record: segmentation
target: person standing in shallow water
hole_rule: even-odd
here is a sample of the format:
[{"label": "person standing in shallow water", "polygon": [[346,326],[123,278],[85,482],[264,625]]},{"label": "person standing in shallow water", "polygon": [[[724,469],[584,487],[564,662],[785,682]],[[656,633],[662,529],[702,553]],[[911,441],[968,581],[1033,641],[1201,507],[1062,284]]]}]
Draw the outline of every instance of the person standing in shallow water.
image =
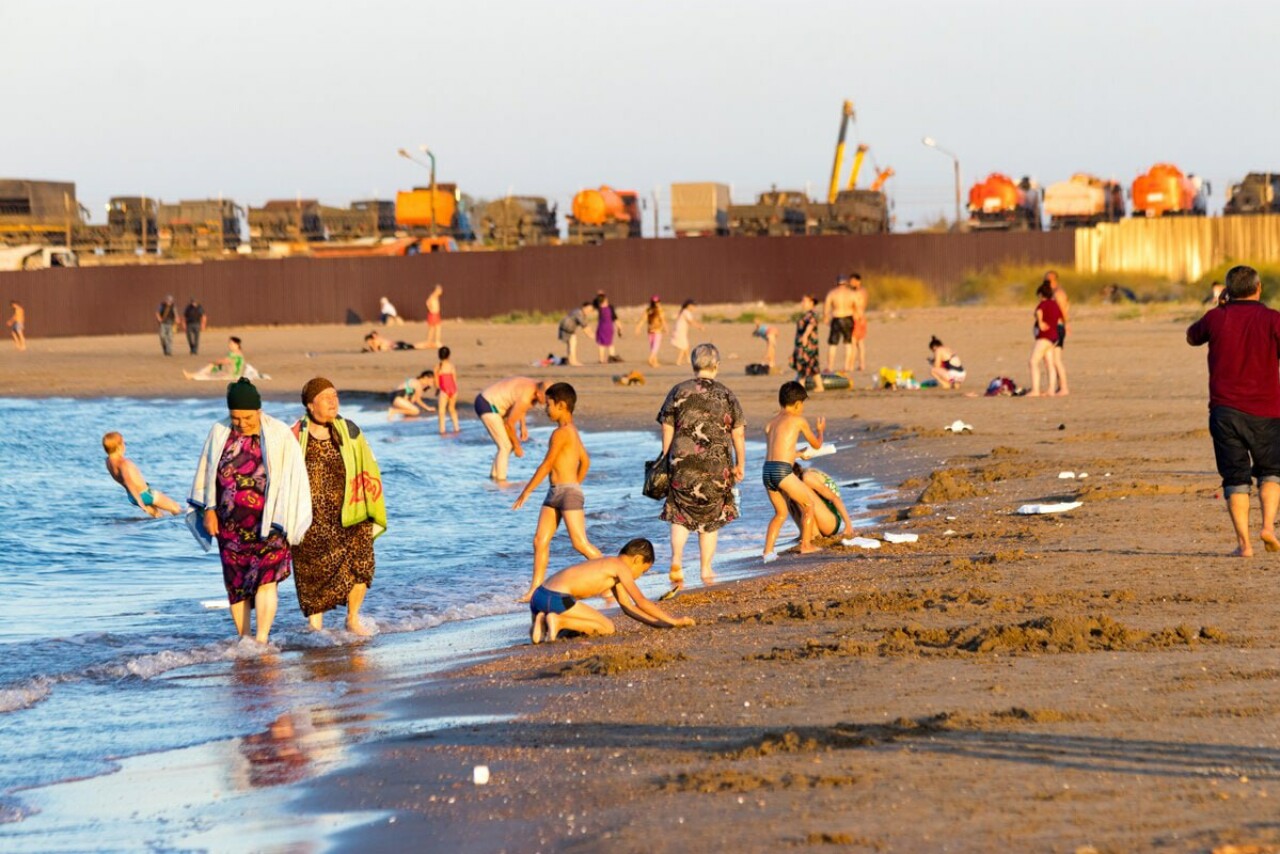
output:
[{"label": "person standing in shallow water", "polygon": [[261,398],[257,389],[245,378],[228,385],[227,398],[229,418],[211,426],[200,457],[188,502],[200,515],[193,532],[207,548],[211,541],[217,541],[232,618],[241,638],[250,634],[250,612],[257,611],[256,640],[267,644],[278,605],[277,584],[291,574],[291,547],[301,542],[311,523],[311,498],[302,454],[297,441],[287,425],[261,412]]},{"label": "person standing in shallow water", "polygon": [[1186,341],[1192,346],[1208,345],[1209,393],[1209,429],[1228,513],[1239,544],[1234,555],[1248,558],[1254,554],[1249,531],[1251,482],[1258,481],[1262,527],[1260,536],[1268,553],[1280,551],[1280,541],[1275,532],[1275,521],[1280,504],[1280,373],[1276,370],[1280,357],[1280,313],[1261,303],[1262,285],[1256,269],[1242,265],[1231,268],[1226,277],[1227,303],[1212,308],[1186,331]]},{"label": "person standing in shallow water", "polygon": [[346,630],[363,636],[371,633],[360,619],[360,609],[374,577],[375,565],[373,541],[386,530],[387,521],[380,469],[363,433],[354,422],[339,416],[339,395],[331,382],[319,376],[305,384],[301,397],[307,413],[291,427],[302,449],[312,500],[312,523],[305,537],[293,550],[296,589],[300,608],[314,631],[322,629],[324,613],[342,605],[347,607]]}]

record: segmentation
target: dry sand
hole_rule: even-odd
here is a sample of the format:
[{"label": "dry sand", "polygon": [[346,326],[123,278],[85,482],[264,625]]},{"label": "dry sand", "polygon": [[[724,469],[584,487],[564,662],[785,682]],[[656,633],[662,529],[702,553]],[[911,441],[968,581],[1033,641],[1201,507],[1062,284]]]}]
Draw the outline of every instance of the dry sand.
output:
[{"label": "dry sand", "polygon": [[[395,811],[395,820],[360,829],[343,840],[353,850],[573,851],[828,850],[879,851],[1280,851],[1280,612],[1275,591],[1279,556],[1234,559],[1207,432],[1204,351],[1187,348],[1182,335],[1198,307],[1077,308],[1066,353],[1073,394],[1063,399],[987,399],[938,390],[834,392],[812,399],[808,412],[827,416],[831,435],[862,438],[863,445],[822,462],[842,479],[874,477],[898,489],[881,504],[870,532],[915,531],[920,542],[865,552],[834,545],[816,556],[783,555],[776,575],[682,593],[671,609],[699,620],[690,630],[653,631],[619,617],[618,637],[520,648],[427,685],[397,712],[410,716],[513,715],[511,721],[454,728],[364,747],[365,764],[316,780],[302,809]],[[34,340],[27,355],[0,352],[0,394],[222,394],[220,385],[183,383],[178,370],[198,360],[161,357],[153,337]],[[526,364],[555,347],[554,327],[447,324],[445,342],[455,346],[464,400],[491,378],[519,372],[572,379],[587,426],[650,426],[663,394],[687,369],[663,368],[643,388],[619,389],[608,384],[617,367],[535,370]],[[998,374],[1026,383],[1031,309],[943,308],[871,317],[870,364],[923,368],[928,337],[935,332],[966,359],[974,392]],[[314,373],[329,375],[343,389],[386,389],[432,361],[413,353],[358,355],[361,328],[244,329],[249,360],[275,378],[265,388],[288,398]],[[754,433],[771,411],[779,378],[741,375],[761,349],[745,324],[710,325],[707,334],[728,355],[720,377],[741,395]],[[1024,502],[1083,500],[1080,509],[1056,516],[1013,516]],[[632,335],[621,343],[628,369],[642,363],[640,341]],[[471,768],[484,763],[493,773],[488,786],[473,785]],[[940,428],[960,417],[975,433],[955,436]],[[758,488],[759,460],[749,460],[747,489]]]}]

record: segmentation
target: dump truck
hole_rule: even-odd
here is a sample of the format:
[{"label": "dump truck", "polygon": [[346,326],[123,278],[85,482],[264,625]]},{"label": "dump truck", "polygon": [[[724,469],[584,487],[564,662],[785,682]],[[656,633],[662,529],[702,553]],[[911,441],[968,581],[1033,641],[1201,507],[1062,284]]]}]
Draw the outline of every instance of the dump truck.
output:
[{"label": "dump truck", "polygon": [[547,198],[538,196],[509,196],[485,203],[479,210],[478,233],[481,241],[487,245],[506,249],[556,243],[559,238],[556,207],[548,204]]},{"label": "dump truck", "polygon": [[671,213],[672,229],[676,237],[722,236],[730,233],[729,225],[730,187],[725,184],[710,182],[674,183],[670,186],[671,195]]},{"label": "dump truck", "polygon": [[759,194],[754,204],[730,205],[728,209],[729,232],[735,236],[781,236],[802,235],[807,232],[808,212],[813,204],[805,192],[794,190],[779,190],[775,189]]},{"label": "dump truck", "polygon": [[240,245],[243,209],[232,201],[223,199],[185,200],[175,203],[161,203],[157,210],[158,239],[161,252],[165,254],[218,256],[226,252],[235,252]]},{"label": "dump truck", "polygon": [[970,189],[968,198],[969,226],[975,230],[1042,230],[1039,187],[1030,178],[1024,177],[1016,183],[1006,175],[999,173],[990,173],[985,179],[974,184]]},{"label": "dump truck", "polygon": [[84,225],[86,219],[85,212],[76,199],[75,183],[67,182],[20,179],[0,179],[0,245],[51,244],[65,244],[70,242],[75,229]]},{"label": "dump truck", "polygon": [[1050,229],[1089,227],[1105,222],[1116,222],[1125,216],[1125,205],[1123,188],[1118,182],[1104,179],[1085,173],[1076,173],[1069,180],[1049,184],[1044,193],[1044,210],[1050,216]]},{"label": "dump truck", "polygon": [[143,196],[114,196],[109,199],[107,210],[108,252],[133,252],[136,248],[154,252],[158,244],[157,209],[156,200]]},{"label": "dump truck", "polygon": [[1205,215],[1207,211],[1207,201],[1208,185],[1195,175],[1186,175],[1177,166],[1166,163],[1158,163],[1134,180],[1131,190],[1133,216],[1156,217],[1174,215]]},{"label": "dump truck", "polygon": [[1228,198],[1223,211],[1224,215],[1270,213],[1280,213],[1280,173],[1249,173],[1240,183],[1231,185],[1229,189]]},{"label": "dump truck", "polygon": [[324,240],[325,236],[321,216],[321,208],[318,201],[313,199],[298,199],[294,200],[270,200],[261,208],[249,208],[248,217],[250,244],[254,251],[265,251],[274,243],[304,243]]},{"label": "dump truck", "polygon": [[437,183],[435,191],[430,187],[414,187],[411,191],[397,191],[395,203],[395,219],[398,227],[413,236],[439,236],[452,237],[459,241],[474,241],[475,235],[456,184],[450,183]]},{"label": "dump truck", "polygon": [[606,184],[596,189],[583,189],[573,197],[572,214],[568,219],[568,234],[570,243],[599,243],[605,240],[635,238],[641,237],[641,213],[638,195],[635,191],[616,190]]}]

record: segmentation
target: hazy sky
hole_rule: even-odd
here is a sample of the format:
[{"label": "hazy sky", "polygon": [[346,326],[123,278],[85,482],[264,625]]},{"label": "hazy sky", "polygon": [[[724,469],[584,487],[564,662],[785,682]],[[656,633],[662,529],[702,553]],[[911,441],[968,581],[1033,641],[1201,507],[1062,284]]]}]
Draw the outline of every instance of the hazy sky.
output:
[{"label": "hazy sky", "polygon": [[167,200],[223,195],[247,206],[300,194],[337,205],[426,183],[426,171],[396,156],[396,148],[429,144],[438,157],[438,177],[480,198],[515,193],[549,196],[566,212],[575,190],[604,183],[659,194],[664,220],[671,181],[717,180],[732,185],[736,202],[772,185],[826,191],[842,99],[855,100],[858,136],[877,163],[897,171],[887,188],[896,203],[899,228],[953,210],[951,160],[919,143],[928,134],[959,156],[965,186],[993,170],[1050,183],[1082,170],[1129,181],[1156,161],[1171,161],[1213,183],[1212,208],[1221,208],[1227,184],[1251,170],[1280,171],[1280,140],[1274,92],[1279,5],[1261,2],[959,2],[821,2],[737,0],[733,2],[396,2],[115,0],[0,0],[5,86],[0,176],[70,180],[98,222],[108,196],[145,194]]}]

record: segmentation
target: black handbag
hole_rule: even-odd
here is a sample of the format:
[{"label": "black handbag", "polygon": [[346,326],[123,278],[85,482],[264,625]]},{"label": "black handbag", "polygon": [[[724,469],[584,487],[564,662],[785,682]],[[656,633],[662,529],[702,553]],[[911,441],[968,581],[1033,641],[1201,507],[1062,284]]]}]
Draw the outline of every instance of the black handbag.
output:
[{"label": "black handbag", "polygon": [[668,456],[664,453],[654,460],[645,462],[644,467],[645,474],[642,492],[646,497],[657,500],[665,500],[670,488],[670,468]]}]

